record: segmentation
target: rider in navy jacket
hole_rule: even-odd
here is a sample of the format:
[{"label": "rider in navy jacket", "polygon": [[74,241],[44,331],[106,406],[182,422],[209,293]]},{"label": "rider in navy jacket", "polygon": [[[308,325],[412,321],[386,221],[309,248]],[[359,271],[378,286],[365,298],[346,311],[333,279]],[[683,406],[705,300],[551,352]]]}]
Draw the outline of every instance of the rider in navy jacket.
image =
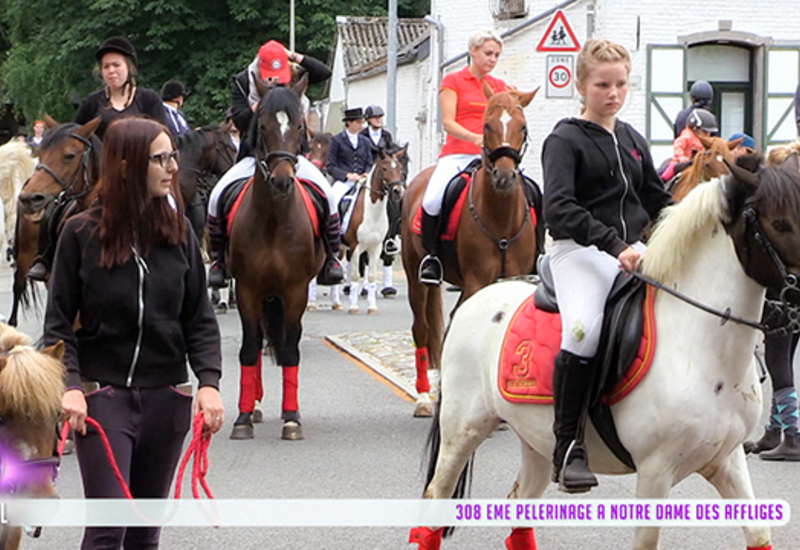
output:
[{"label": "rider in navy jacket", "polygon": [[346,174],[350,173],[363,174],[368,172],[373,164],[372,146],[370,140],[362,134],[358,134],[357,148],[353,147],[344,130],[332,137],[327,156],[327,172],[337,181],[347,181]]}]

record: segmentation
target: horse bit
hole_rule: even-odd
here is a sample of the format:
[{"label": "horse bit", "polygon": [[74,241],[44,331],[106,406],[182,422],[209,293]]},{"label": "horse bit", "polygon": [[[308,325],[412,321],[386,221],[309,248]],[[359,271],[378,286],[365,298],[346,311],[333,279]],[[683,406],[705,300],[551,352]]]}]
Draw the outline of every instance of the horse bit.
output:
[{"label": "horse bit", "polygon": [[[84,145],[84,152],[83,152],[80,165],[76,169],[69,184],[65,183],[52,169],[45,164],[41,163],[36,166],[35,170],[43,170],[54,179],[62,189],[61,193],[56,197],[54,201],[56,205],[60,205],[69,200],[75,200],[87,194],[91,189],[89,182],[89,172],[88,167],[89,157],[93,150],[92,143],[87,139],[72,132],[69,137],[76,139]],[[78,174],[82,170],[83,176],[83,181],[84,189],[80,193],[74,194],[69,194],[75,187],[79,180]]]}]

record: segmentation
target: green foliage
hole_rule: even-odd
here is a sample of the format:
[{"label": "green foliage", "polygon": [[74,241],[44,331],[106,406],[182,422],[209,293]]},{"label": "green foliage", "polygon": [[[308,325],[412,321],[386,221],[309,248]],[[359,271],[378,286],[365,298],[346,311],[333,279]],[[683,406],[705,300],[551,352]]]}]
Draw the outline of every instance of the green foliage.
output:
[{"label": "green foliage", "polygon": [[[29,121],[48,113],[57,120],[71,120],[77,104],[85,95],[103,86],[98,77],[93,75],[94,51],[105,38],[116,35],[126,36],[136,46],[138,55],[139,85],[158,90],[166,80],[177,79],[185,83],[190,93],[183,107],[191,124],[196,125],[221,121],[230,101],[232,77],[251,62],[260,44],[271,38],[289,44],[289,0],[70,0],[0,0],[0,93],[5,103],[11,103]],[[295,31],[296,49],[324,61],[328,61],[335,39],[337,15],[386,15],[388,0],[295,0]],[[429,0],[398,0],[399,17],[422,17],[429,11]],[[310,92],[312,98],[321,91],[317,89]]]}]

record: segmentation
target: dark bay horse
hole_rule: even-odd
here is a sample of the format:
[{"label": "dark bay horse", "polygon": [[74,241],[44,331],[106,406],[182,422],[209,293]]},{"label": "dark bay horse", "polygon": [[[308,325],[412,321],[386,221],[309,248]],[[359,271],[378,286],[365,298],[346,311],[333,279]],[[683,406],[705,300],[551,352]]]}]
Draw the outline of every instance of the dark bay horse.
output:
[{"label": "dark bay horse", "polygon": [[178,180],[187,215],[198,239],[202,242],[206,213],[207,198],[217,181],[235,162],[236,150],[229,137],[232,121],[221,125],[210,125],[183,133],[175,138],[175,144],[180,153]]},{"label": "dark bay horse", "polygon": [[39,234],[41,230],[50,231],[51,241],[50,246],[56,246],[58,224],[67,217],[86,209],[91,192],[99,176],[99,160],[101,143],[94,133],[101,119],[97,118],[81,126],[75,123],[59,124],[45,114],[45,122],[49,129],[38,149],[39,163],[30,179],[25,183],[18,198],[18,212],[14,251],[16,263],[13,288],[13,303],[9,323],[16,326],[19,304],[27,305],[29,301],[27,282],[27,273],[38,251]]},{"label": "dark bay horse", "polygon": [[309,142],[309,151],[306,156],[314,165],[328,177],[326,169],[327,155],[332,135],[327,132],[315,134]]},{"label": "dark bay horse", "polygon": [[[40,352],[31,347],[29,338],[8,325],[0,324],[0,465],[0,496],[12,495],[25,498],[56,498],[53,483],[59,464],[59,458],[54,456],[56,427],[61,408],[61,397],[64,391],[62,358],[64,345],[60,342]],[[18,548],[22,534],[21,527],[0,523],[0,549],[13,550]]]},{"label": "dark bay horse", "polygon": [[256,113],[258,125],[257,147],[255,153],[257,168],[251,184],[245,193],[233,223],[230,241],[230,270],[236,282],[239,312],[243,331],[239,357],[241,363],[239,413],[231,435],[232,439],[253,439],[252,415],[256,399],[261,400],[261,347],[265,335],[283,375],[282,439],[303,439],[297,397],[297,377],[299,362],[299,344],[302,332],[302,316],[306,308],[308,283],[321,271],[325,258],[325,249],[311,222],[296,182],[294,170],[303,128],[299,97],[306,87],[308,78],[304,77],[292,88],[269,88],[257,81],[258,90],[261,97]]},{"label": "dark bay horse", "polygon": [[[523,108],[531,102],[537,90],[527,93],[513,91],[494,94],[485,86],[488,101],[484,116],[484,142],[481,167],[475,172],[468,190],[468,201],[461,213],[455,238],[451,247],[443,247],[440,254],[444,270],[444,279],[462,288],[462,294],[456,307],[474,293],[502,277],[515,277],[532,273],[537,252],[536,220],[532,219],[518,166],[526,145],[527,129]],[[410,229],[420,204],[433,167],[429,167],[417,175],[408,186],[402,207],[402,259],[408,282],[409,301],[413,312],[412,334],[416,349],[417,390],[420,394],[414,416],[430,416],[432,411],[427,374],[428,368],[438,369],[443,329],[442,299],[439,287],[426,286],[418,281],[418,267],[425,254],[420,236]]]}]

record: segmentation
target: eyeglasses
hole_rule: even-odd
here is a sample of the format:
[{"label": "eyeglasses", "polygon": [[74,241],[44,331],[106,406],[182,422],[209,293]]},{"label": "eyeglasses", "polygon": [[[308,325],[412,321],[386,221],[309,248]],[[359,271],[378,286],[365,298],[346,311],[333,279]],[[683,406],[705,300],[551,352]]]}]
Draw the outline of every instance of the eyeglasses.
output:
[{"label": "eyeglasses", "polygon": [[149,156],[149,160],[152,162],[156,162],[160,164],[162,168],[166,169],[169,166],[170,160],[174,160],[177,164],[179,160],[179,155],[178,151],[172,151]]}]

